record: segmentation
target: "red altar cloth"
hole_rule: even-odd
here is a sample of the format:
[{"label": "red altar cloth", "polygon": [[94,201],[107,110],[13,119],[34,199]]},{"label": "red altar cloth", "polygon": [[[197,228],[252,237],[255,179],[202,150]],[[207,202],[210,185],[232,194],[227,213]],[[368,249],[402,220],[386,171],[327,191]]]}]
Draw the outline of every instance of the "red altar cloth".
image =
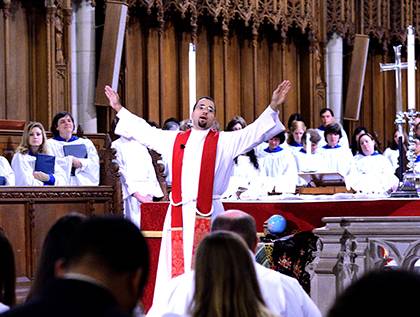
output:
[{"label": "red altar cloth", "polygon": [[[258,233],[263,231],[263,224],[271,215],[280,214],[286,218],[289,231],[306,231],[323,226],[322,217],[355,216],[420,216],[420,199],[382,199],[380,200],[348,200],[336,201],[332,200],[320,201],[304,201],[300,200],[267,202],[228,202],[224,203],[224,209],[240,209],[252,215],[256,220]],[[152,302],[160,245],[161,232],[168,204],[167,202],[159,202],[157,203],[146,203],[142,204],[141,217],[141,224],[142,230],[146,237],[150,251],[150,269],[149,280],[143,297],[143,301],[146,311],[150,308]]]}]

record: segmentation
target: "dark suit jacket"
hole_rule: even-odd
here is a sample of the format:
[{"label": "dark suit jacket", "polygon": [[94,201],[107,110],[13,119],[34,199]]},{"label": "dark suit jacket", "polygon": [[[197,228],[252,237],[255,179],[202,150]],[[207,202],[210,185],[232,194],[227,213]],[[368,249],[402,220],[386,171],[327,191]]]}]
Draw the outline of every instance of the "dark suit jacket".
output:
[{"label": "dark suit jacket", "polygon": [[106,289],[94,284],[84,281],[68,279],[57,279],[48,287],[43,295],[0,315],[2,317],[27,317],[25,316],[47,317],[130,317],[121,311],[113,295]]}]

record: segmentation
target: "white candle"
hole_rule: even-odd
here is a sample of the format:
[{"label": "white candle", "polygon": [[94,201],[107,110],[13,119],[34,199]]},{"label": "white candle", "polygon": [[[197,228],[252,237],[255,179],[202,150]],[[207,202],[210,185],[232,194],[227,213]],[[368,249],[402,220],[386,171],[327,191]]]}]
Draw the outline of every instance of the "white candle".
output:
[{"label": "white candle", "polygon": [[310,135],[307,131],[306,134],[306,153],[307,155],[311,155],[311,146]]},{"label": "white candle", "polygon": [[189,97],[190,113],[192,113],[193,107],[196,101],[196,51],[195,44],[191,43],[189,45],[188,62],[189,60]]},{"label": "white candle", "polygon": [[408,109],[416,109],[415,92],[415,88],[416,84],[415,77],[415,34],[414,27],[410,26],[407,29],[407,48],[408,70],[408,78],[407,82],[408,86]]}]

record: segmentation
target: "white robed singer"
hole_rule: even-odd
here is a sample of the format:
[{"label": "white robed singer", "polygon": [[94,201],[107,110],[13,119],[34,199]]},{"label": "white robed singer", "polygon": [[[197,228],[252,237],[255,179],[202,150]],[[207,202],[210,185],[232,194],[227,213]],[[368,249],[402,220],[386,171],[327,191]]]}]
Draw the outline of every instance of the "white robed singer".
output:
[{"label": "white robed singer", "polygon": [[6,158],[2,156],[0,156],[0,176],[1,176],[5,177],[6,181],[6,186],[15,186],[15,175],[10,165],[10,164]]},{"label": "white robed singer", "polygon": [[152,159],[146,147],[135,140],[131,138],[120,137],[120,138],[112,142],[112,146],[116,151],[116,162],[119,166],[120,177],[124,203],[124,216],[135,224],[140,228],[141,226],[141,203],[147,201],[152,201],[154,197],[162,197],[163,193],[160,187],[152,161]]},{"label": "white robed singer", "polygon": [[[220,198],[227,188],[234,163],[233,159],[239,155],[248,151],[258,144],[285,129],[278,117],[278,108],[284,101],[292,84],[286,80],[281,83],[273,93],[270,105],[255,121],[244,129],[233,132],[221,132],[218,141],[215,162],[212,211],[212,218],[224,210]],[[215,121],[215,107],[214,102],[206,98],[202,98],[197,101],[191,116],[193,123],[193,127],[188,140],[184,147],[183,167],[181,177],[182,199],[184,270],[186,272],[191,270],[192,255],[196,209],[196,203],[202,154],[205,139]],[[141,143],[167,157],[170,168],[173,162],[172,153],[175,140],[178,132],[158,129],[152,127],[144,120],[131,113],[121,106],[118,95],[111,87],[105,86],[105,93],[109,100],[111,107],[118,112],[119,122],[115,130],[116,134],[126,137],[132,137]],[[160,290],[164,289],[171,278],[171,206],[169,206],[164,222],[155,289],[155,296],[159,296]]]}]

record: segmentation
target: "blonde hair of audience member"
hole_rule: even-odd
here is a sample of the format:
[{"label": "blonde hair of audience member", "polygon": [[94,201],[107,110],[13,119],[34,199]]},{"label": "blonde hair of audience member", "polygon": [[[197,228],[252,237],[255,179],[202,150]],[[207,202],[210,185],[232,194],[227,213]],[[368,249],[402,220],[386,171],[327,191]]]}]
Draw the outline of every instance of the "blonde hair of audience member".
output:
[{"label": "blonde hair of audience member", "polygon": [[[47,139],[45,130],[43,126],[40,122],[29,122],[25,127],[22,135],[21,144],[17,147],[16,152],[23,154],[27,154],[31,150],[34,154],[38,153],[49,154],[47,143]],[[30,137],[37,131],[32,131],[36,128],[40,130],[42,137],[42,141],[40,145],[35,146],[31,144]]]},{"label": "blonde hair of audience member", "polygon": [[195,291],[190,310],[192,317],[223,317],[227,316],[232,317],[263,317],[274,316],[266,307],[262,297],[257,279],[253,261],[250,252],[243,239],[238,235],[234,233],[225,231],[215,231],[204,238],[197,249],[195,260]]},{"label": "blonde hair of audience member", "polygon": [[318,147],[318,144],[321,139],[321,137],[318,132],[314,129],[308,129],[302,136],[302,143],[305,148],[306,144],[306,135],[309,134],[309,140],[311,143],[311,152],[313,155],[316,151]]},{"label": "blonde hair of audience member", "polygon": [[306,126],[304,122],[302,121],[296,121],[296,120],[292,122],[290,132],[288,135],[287,142],[288,144],[292,144],[295,142],[299,144],[302,144],[302,137],[306,130]]}]

